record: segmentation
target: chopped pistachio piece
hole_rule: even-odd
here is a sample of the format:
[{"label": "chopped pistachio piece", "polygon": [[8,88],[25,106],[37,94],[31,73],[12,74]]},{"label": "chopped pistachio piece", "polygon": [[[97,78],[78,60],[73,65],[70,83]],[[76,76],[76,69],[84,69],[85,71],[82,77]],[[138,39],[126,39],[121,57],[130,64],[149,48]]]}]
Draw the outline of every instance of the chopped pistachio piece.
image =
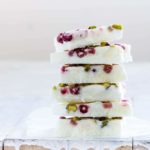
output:
[{"label": "chopped pistachio piece", "polygon": [[53,90],[57,90],[57,87],[55,86],[53,86]]},{"label": "chopped pistachio piece", "polygon": [[82,119],[79,117],[74,117],[70,119],[73,121],[77,121]]},{"label": "chopped pistachio piece", "polygon": [[110,87],[111,84],[107,82],[101,84],[106,88],[106,89]]},{"label": "chopped pistachio piece", "polygon": [[123,29],[122,25],[118,24],[114,24],[113,23],[112,28],[119,30],[122,30]]},{"label": "chopped pistachio piece", "polygon": [[68,111],[69,112],[74,111],[72,112],[76,112],[77,108],[78,107],[74,104],[68,104],[66,108]]},{"label": "chopped pistachio piece", "polygon": [[101,47],[108,46],[109,46],[109,43],[105,41],[102,41],[100,44]]},{"label": "chopped pistachio piece", "polygon": [[63,83],[59,83],[59,85],[60,87],[64,87],[66,85]]},{"label": "chopped pistachio piece", "polygon": [[97,27],[95,26],[89,26],[88,29],[95,29]]},{"label": "chopped pistachio piece", "polygon": [[91,67],[90,68],[90,64],[89,66],[88,64],[84,66],[84,69],[87,73],[89,71]]},{"label": "chopped pistachio piece", "polygon": [[110,120],[104,120],[103,122],[102,120],[101,128],[102,128],[108,125],[109,121]]}]

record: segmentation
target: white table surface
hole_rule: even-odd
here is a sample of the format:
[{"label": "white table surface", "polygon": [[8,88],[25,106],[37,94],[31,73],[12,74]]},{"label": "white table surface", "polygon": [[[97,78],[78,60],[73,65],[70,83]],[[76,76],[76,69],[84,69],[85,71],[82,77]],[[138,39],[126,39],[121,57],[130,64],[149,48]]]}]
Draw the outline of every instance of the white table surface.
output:
[{"label": "white table surface", "polygon": [[[25,129],[22,126],[25,119],[30,113],[32,111],[38,108],[49,105],[53,99],[52,98],[50,92],[51,88],[50,88],[57,79],[58,74],[57,73],[57,66],[50,66],[49,61],[45,62],[0,62],[0,140],[7,138],[16,138],[20,131],[22,131]],[[150,63],[133,63],[126,66],[128,73],[128,77],[129,79],[127,83],[128,87],[128,95],[130,95],[133,101],[134,111],[134,115],[142,119],[150,120]]]}]

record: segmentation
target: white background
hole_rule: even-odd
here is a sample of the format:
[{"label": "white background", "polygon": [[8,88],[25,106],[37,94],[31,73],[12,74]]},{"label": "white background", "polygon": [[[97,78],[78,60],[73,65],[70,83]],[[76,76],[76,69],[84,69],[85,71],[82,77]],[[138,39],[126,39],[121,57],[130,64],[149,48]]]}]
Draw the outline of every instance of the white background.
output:
[{"label": "white background", "polygon": [[52,0],[0,0],[0,60],[49,60],[49,52],[54,51],[53,42],[53,37],[59,32],[67,30],[74,28],[87,27],[90,25],[98,25],[114,23],[122,23],[125,27],[124,40],[132,45],[132,53],[135,61],[150,61],[150,40],[150,0]]}]

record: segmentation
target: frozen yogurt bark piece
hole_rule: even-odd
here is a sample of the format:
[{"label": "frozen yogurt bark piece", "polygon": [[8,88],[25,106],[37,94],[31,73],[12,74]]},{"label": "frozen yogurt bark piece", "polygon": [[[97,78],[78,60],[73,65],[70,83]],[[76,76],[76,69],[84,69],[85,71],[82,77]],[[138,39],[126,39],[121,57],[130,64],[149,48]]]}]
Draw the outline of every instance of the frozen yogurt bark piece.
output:
[{"label": "frozen yogurt bark piece", "polygon": [[127,75],[123,65],[107,65],[103,64],[99,65],[91,65],[87,64],[83,65],[78,64],[80,65],[63,65],[60,70],[61,70],[61,75],[60,73],[61,81],[61,82],[66,83],[98,83],[109,82],[114,83],[124,81],[127,79]]},{"label": "frozen yogurt bark piece", "polygon": [[109,102],[111,101],[100,102],[96,101],[86,102],[70,103],[62,105],[63,104],[58,104],[54,107],[53,107],[55,114],[61,115],[64,116],[70,116],[87,117],[105,117],[103,116],[112,117],[119,116],[123,117],[126,116],[130,116],[132,111],[131,108],[131,103],[127,100],[122,100],[120,101],[115,101]]},{"label": "frozen yogurt bark piece", "polygon": [[121,122],[122,118],[120,117],[106,118],[108,117],[96,117],[98,118],[90,117],[84,118],[76,117],[67,119],[64,117],[62,117],[59,121],[57,129],[57,133],[58,137],[62,137],[77,138],[84,138],[88,137],[92,138],[105,137],[119,137],[121,134]]},{"label": "frozen yogurt bark piece", "polygon": [[113,25],[106,26],[102,26],[96,27],[97,26],[92,26],[86,29],[79,29],[65,32],[59,33],[59,34],[55,39],[55,47],[57,52],[61,51],[74,49],[87,46],[88,45],[96,45],[100,43],[102,41],[114,41],[119,40],[122,38],[123,34],[123,29],[122,25],[117,24],[113,24]]},{"label": "frozen yogurt bark piece", "polygon": [[54,64],[117,64],[131,62],[132,60],[132,58],[130,52],[130,45],[124,44],[114,44],[112,45],[102,45],[89,47],[79,48],[71,50],[62,51],[62,52],[51,53],[51,63]]},{"label": "frozen yogurt bark piece", "polygon": [[65,101],[68,102],[79,102],[81,101],[85,102],[94,101],[117,101],[122,100],[125,92],[125,88],[121,85],[123,84],[111,83],[99,83],[95,84],[91,83],[83,83],[81,84],[59,84],[58,86],[54,86],[53,89],[53,93],[56,99],[61,101],[61,102]]}]

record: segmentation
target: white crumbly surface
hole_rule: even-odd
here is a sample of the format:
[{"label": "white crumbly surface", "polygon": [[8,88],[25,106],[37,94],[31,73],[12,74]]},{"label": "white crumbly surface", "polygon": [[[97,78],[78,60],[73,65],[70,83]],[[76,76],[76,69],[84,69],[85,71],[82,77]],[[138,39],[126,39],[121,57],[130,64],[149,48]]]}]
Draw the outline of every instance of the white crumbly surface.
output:
[{"label": "white crumbly surface", "polygon": [[61,87],[59,86],[56,87],[56,90],[53,90],[54,97],[58,100],[63,101],[70,101],[74,102],[81,101],[85,102],[86,101],[114,101],[114,100],[118,101],[124,98],[125,89],[124,88],[121,84],[116,84],[119,86],[117,87],[113,85],[111,85],[107,90],[103,85],[95,84],[91,84],[93,85],[81,86],[80,87],[80,93],[77,95],[73,95],[68,89],[68,93],[64,94],[61,93]]},{"label": "white crumbly surface", "polygon": [[[53,112],[50,107],[46,106],[48,107],[42,107],[32,111],[26,119],[25,123],[24,123],[26,127],[26,134],[25,134],[28,139],[45,139],[57,137],[61,137],[60,134],[57,128],[60,122],[59,121],[57,118],[59,118],[59,116],[55,116]],[[149,135],[150,133],[150,122],[145,120],[137,119],[139,118],[127,117],[129,118],[124,118],[122,122],[122,133],[121,138],[127,138],[135,136],[142,136]],[[62,127],[62,130],[67,130],[67,127],[69,126],[66,126]],[[90,136],[90,138],[92,138],[93,139],[95,137]],[[78,132],[79,133],[78,137],[80,138],[80,133]],[[87,128],[88,128],[87,124],[86,127]],[[112,129],[110,132],[110,134],[112,130],[113,131]],[[119,127],[118,129],[120,130]],[[57,129],[57,132],[54,131],[56,131]],[[63,131],[66,132],[68,131]],[[100,139],[100,136],[99,137]]]},{"label": "white crumbly surface", "polygon": [[114,29],[111,31],[108,30],[108,26],[100,26],[102,27],[98,27],[95,29],[82,29],[70,31],[64,32],[71,34],[73,37],[72,41],[66,42],[61,43],[57,42],[57,38],[56,37],[54,41],[55,43],[55,47],[57,52],[63,51],[65,50],[69,50],[77,48],[84,47],[90,45],[96,45],[100,43],[102,41],[117,41],[121,39],[123,35],[123,30],[118,30]]},{"label": "white crumbly surface", "polygon": [[101,127],[102,122],[100,121],[96,121],[92,119],[81,120],[77,122],[77,125],[72,125],[68,119],[60,119],[59,122],[56,127],[56,135],[57,133],[58,137],[62,137],[79,138],[90,137],[94,138],[99,137],[117,137],[121,136],[121,120],[115,120],[109,121],[108,125],[102,128]]},{"label": "white crumbly surface", "polygon": [[[111,72],[109,73],[107,73],[103,70],[104,66],[105,65],[93,65],[89,68],[91,69],[87,72],[83,66],[74,67],[76,66],[68,67],[65,69],[68,71],[62,72],[60,74],[60,82],[65,83],[100,83],[107,82],[114,83],[124,81],[127,79],[127,75],[125,70],[123,66],[121,65],[113,65],[113,68]],[[91,71],[94,69],[97,71],[95,72]]]},{"label": "white crumbly surface", "polygon": [[102,47],[95,47],[96,54],[88,54],[81,58],[79,57],[75,54],[73,56],[69,56],[67,51],[52,53],[51,54],[51,63],[54,64],[117,64],[131,62],[132,60],[132,58],[130,52],[130,45],[125,44],[121,44],[125,46],[125,51],[121,46],[115,45],[115,47],[106,46]]},{"label": "white crumbly surface", "polygon": [[[111,108],[107,108],[103,107],[106,105],[101,102],[86,103],[82,104],[76,104],[77,110],[75,111],[68,111],[67,106],[66,104],[60,104],[54,105],[52,109],[54,112],[55,113],[60,116],[70,116],[87,117],[105,117],[103,116],[112,117],[118,116],[122,117],[126,116],[130,116],[132,111],[131,103],[128,100],[127,102],[121,101],[115,101],[111,102],[112,107]],[[89,108],[88,109],[87,113],[82,113],[80,110],[80,106],[82,106],[85,105]]]}]

